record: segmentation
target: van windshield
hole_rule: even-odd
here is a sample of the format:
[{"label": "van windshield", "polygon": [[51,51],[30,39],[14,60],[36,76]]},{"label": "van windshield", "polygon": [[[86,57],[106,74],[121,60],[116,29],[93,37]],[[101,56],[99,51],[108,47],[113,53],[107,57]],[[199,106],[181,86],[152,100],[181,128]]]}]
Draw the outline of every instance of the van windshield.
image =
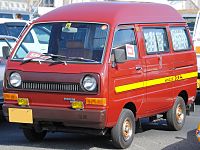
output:
[{"label": "van windshield", "polygon": [[[65,57],[67,61],[75,63],[80,63],[83,59],[86,63],[88,62],[93,63],[91,62],[96,62],[100,63],[101,62],[106,43],[108,31],[108,25],[104,24],[88,23],[83,23],[59,22],[61,23],[55,22],[57,23],[49,23],[35,24],[32,28],[26,35],[13,57],[12,60],[24,60],[29,59],[35,56],[39,56],[37,55],[46,53],[56,55],[60,55]],[[91,61],[85,61],[86,60],[93,60]],[[77,59],[71,59],[75,57]]]}]

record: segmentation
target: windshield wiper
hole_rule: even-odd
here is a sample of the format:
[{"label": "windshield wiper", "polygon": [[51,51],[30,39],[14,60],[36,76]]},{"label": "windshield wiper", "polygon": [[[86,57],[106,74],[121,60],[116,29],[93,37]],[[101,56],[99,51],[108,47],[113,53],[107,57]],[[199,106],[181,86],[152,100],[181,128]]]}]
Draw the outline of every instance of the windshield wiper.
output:
[{"label": "windshield wiper", "polygon": [[98,62],[96,60],[88,59],[81,57],[70,57],[66,60],[69,61],[77,61],[90,62]]},{"label": "windshield wiper", "polygon": [[38,57],[35,57],[28,59],[22,61],[21,64],[21,65],[24,64],[28,63],[35,59],[39,59],[37,58],[47,60],[52,58],[46,58],[48,59],[41,58],[44,56],[42,55]]},{"label": "windshield wiper", "polygon": [[53,54],[49,53],[43,53],[43,56],[48,56],[52,58],[52,60],[54,60],[55,62],[55,60],[59,61],[66,60],[66,56]]},{"label": "windshield wiper", "polygon": [[61,61],[55,61],[50,64],[50,66],[58,64],[62,64],[63,63],[65,65],[67,65],[67,62],[65,61],[59,60]]},{"label": "windshield wiper", "polygon": [[69,57],[67,60],[66,57],[63,57],[59,60],[55,61],[50,64],[50,66],[58,64],[62,64],[62,63],[66,65],[67,65],[67,61],[77,61],[90,62],[97,62],[97,61],[90,59],[86,59],[82,57]]},{"label": "windshield wiper", "polygon": [[[38,58],[40,59],[47,60],[51,59],[54,60],[64,60],[67,58],[65,56],[52,54],[48,53],[44,53],[40,55],[41,56],[31,58],[29,59],[23,60],[21,64],[24,64],[30,62],[35,59],[39,59]],[[46,55],[48,58],[45,58]]]}]

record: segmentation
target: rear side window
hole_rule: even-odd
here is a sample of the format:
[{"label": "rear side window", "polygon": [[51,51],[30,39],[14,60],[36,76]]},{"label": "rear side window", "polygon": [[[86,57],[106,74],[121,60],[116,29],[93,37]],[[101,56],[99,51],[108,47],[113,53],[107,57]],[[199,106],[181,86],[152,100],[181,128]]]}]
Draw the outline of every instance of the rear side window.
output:
[{"label": "rear side window", "polygon": [[125,49],[126,51],[127,59],[129,60],[133,60],[138,58],[138,53],[134,31],[133,29],[121,29],[115,32],[115,34],[113,44],[113,48],[111,49]]},{"label": "rear side window", "polygon": [[13,19],[13,15],[11,14],[4,13],[0,13],[0,18],[9,18]]},{"label": "rear side window", "polygon": [[191,46],[187,32],[185,27],[171,27],[170,30],[171,35],[172,39],[173,47],[174,51],[190,50],[191,48]]},{"label": "rear side window", "polygon": [[6,28],[4,24],[0,24],[0,35],[8,35]]},{"label": "rear side window", "polygon": [[169,52],[169,46],[167,36],[166,30],[163,28],[144,28],[143,30],[145,42],[146,50],[147,54],[161,53],[165,52]]}]

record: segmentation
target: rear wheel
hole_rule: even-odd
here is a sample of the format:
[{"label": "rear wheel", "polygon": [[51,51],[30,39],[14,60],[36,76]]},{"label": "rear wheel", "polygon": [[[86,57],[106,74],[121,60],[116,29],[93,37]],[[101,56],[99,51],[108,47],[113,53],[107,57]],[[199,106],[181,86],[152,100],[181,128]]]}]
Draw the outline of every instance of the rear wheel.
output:
[{"label": "rear wheel", "polygon": [[178,96],[174,104],[173,108],[168,111],[166,115],[167,119],[168,127],[169,125],[170,130],[178,130],[182,129],[183,126],[185,122],[186,112],[186,108],[185,103],[183,99],[183,98]]},{"label": "rear wheel", "polygon": [[135,132],[135,119],[134,115],[132,111],[128,109],[123,109],[121,113],[117,123],[116,126],[113,127],[111,131],[111,136],[113,144],[116,148],[126,148],[130,146],[133,140],[133,139]]},{"label": "rear wheel", "polygon": [[24,128],[23,131],[24,134],[26,138],[27,139],[31,142],[39,142],[43,140],[47,133],[47,131],[44,131],[38,132],[34,129],[33,128],[31,129]]}]

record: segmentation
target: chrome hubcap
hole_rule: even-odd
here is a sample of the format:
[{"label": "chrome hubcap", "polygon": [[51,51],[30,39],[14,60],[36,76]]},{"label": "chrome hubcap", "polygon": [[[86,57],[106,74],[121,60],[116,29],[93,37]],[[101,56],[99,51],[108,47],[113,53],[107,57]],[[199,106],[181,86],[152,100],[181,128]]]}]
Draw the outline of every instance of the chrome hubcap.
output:
[{"label": "chrome hubcap", "polygon": [[126,118],[123,124],[122,128],[122,132],[124,140],[126,141],[130,139],[132,135],[133,130],[132,127],[132,123],[130,119],[128,118]]},{"label": "chrome hubcap", "polygon": [[184,118],[184,114],[180,104],[178,104],[176,111],[176,119],[179,124],[181,124],[183,122]]}]

